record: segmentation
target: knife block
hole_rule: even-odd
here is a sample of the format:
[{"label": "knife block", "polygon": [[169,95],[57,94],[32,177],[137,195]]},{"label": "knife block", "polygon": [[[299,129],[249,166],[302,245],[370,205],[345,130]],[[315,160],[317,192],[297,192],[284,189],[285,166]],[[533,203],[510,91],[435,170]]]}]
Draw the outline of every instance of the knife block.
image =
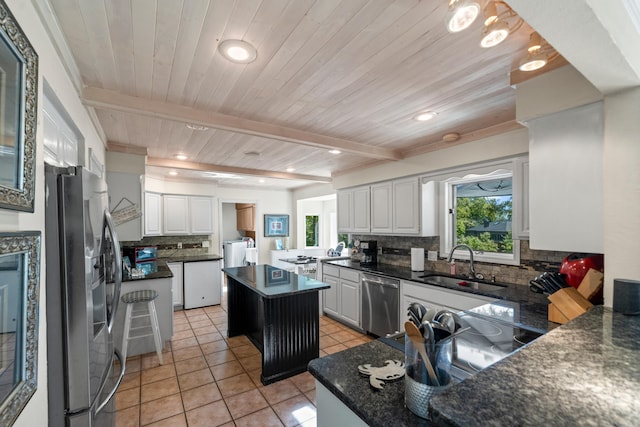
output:
[{"label": "knife block", "polygon": [[593,305],[574,288],[572,287],[566,287],[568,288],[563,288],[547,297],[550,301],[548,319],[553,322],[564,324],[589,310]]}]

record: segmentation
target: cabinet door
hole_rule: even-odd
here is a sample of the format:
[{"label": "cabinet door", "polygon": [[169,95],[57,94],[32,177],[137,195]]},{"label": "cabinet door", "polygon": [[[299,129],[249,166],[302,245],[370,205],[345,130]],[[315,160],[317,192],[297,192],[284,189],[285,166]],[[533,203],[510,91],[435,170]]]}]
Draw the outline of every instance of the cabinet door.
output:
[{"label": "cabinet door", "polygon": [[145,192],[145,209],[144,213],[145,235],[149,236],[162,234],[162,198],[161,194]]},{"label": "cabinet door", "polygon": [[189,212],[188,207],[188,197],[180,195],[163,195],[163,223],[164,227],[163,230],[164,234],[189,234],[188,217]]},{"label": "cabinet door", "polygon": [[371,198],[371,232],[380,233],[393,233],[393,219],[392,194],[393,188],[391,182],[386,182],[370,186]]},{"label": "cabinet door", "polygon": [[339,316],[339,309],[338,288],[339,286],[337,278],[331,276],[323,275],[323,282],[328,284],[332,287],[324,290],[323,303],[323,310],[324,312],[335,316]]},{"label": "cabinet door", "polygon": [[393,199],[392,203],[393,211],[393,232],[404,234],[418,234],[420,231],[420,207],[419,180],[415,178],[399,180],[393,181]]},{"label": "cabinet door", "polygon": [[359,283],[346,280],[340,279],[339,283],[340,295],[340,308],[341,316],[344,321],[357,327],[360,327],[360,307],[361,305],[359,287],[360,289]]},{"label": "cabinet door", "polygon": [[214,233],[214,199],[211,197],[207,197],[189,196],[190,228],[192,234],[210,234]]},{"label": "cabinet door", "polygon": [[172,281],[173,303],[174,307],[177,306],[181,308],[183,304],[183,262],[172,262],[167,264],[168,268],[170,269],[173,275]]},{"label": "cabinet door", "polygon": [[370,200],[370,190],[369,185],[365,187],[361,187],[353,190],[352,206],[353,214],[353,232],[370,232],[370,217],[371,213]]},{"label": "cabinet door", "polygon": [[602,102],[575,108],[532,120],[528,124],[530,141],[529,145],[530,201],[530,245],[531,249],[577,252],[602,253],[604,249],[603,212],[603,172],[604,122]]},{"label": "cabinet door", "polygon": [[337,227],[339,232],[353,232],[353,219],[352,204],[353,194],[352,190],[339,190],[337,193]]}]

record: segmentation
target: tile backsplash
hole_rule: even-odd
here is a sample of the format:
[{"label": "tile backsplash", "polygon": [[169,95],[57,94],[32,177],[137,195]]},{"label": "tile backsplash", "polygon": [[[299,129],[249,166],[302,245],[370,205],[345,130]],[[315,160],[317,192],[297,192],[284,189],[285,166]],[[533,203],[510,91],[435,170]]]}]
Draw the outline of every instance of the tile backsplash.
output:
[{"label": "tile backsplash", "polygon": [[[210,253],[210,247],[203,247],[202,242],[207,240],[211,246],[210,236],[206,235],[186,235],[182,236],[147,236],[139,241],[121,241],[121,247],[144,246],[158,246],[158,258],[177,256],[191,256],[206,255]],[[178,248],[180,242],[183,248]]]},{"label": "tile backsplash", "polygon": [[[519,266],[478,262],[474,262],[477,273],[481,273],[488,280],[493,274],[498,282],[514,283],[527,286],[530,280],[546,271],[559,271],[562,260],[570,253],[564,252],[533,250],[529,248],[529,240],[520,240],[520,262]],[[351,239],[366,240],[376,240],[378,248],[382,248],[382,253],[378,255],[378,263],[407,267],[411,267],[410,248],[425,248],[425,270],[434,271],[444,273],[449,273],[449,266],[446,260],[447,254],[439,254],[438,261],[430,261],[426,259],[427,251],[439,251],[440,247],[439,237],[418,237],[371,235],[353,235]],[[456,265],[457,274],[464,275],[469,274],[469,261],[457,260]]]}]

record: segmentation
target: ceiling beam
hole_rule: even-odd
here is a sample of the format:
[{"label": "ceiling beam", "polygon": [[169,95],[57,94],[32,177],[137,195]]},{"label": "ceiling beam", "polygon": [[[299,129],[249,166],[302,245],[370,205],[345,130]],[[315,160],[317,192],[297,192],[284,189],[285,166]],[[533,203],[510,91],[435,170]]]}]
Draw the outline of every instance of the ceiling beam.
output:
[{"label": "ceiling beam", "polygon": [[145,156],[149,153],[147,147],[140,146],[134,145],[123,144],[109,141],[107,144],[107,151],[118,152],[129,154],[132,154]]},{"label": "ceiling beam", "polygon": [[332,182],[332,178],[328,177],[289,173],[255,169],[226,166],[195,162],[184,161],[154,157],[147,157],[146,162],[147,166],[163,167],[168,168],[192,170],[207,172],[213,172],[230,173],[242,175],[260,176],[265,177],[283,179],[303,180],[328,183]]},{"label": "ceiling beam", "polygon": [[87,106],[99,109],[111,110],[204,126],[212,128],[236,132],[319,148],[328,149],[334,149],[376,159],[389,160],[402,160],[402,155],[400,151],[381,147],[372,146],[348,140],[327,136],[263,122],[193,108],[184,106],[126,95],[103,89],[92,87],[85,87],[82,94],[83,103]]}]

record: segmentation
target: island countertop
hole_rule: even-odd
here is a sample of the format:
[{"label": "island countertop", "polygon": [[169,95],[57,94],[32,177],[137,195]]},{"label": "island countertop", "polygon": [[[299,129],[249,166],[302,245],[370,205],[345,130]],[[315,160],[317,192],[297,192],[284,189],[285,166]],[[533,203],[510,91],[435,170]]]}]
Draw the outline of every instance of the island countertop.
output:
[{"label": "island countertop", "polygon": [[223,268],[224,273],[245,286],[250,288],[264,298],[277,298],[289,295],[298,294],[308,292],[316,292],[320,290],[329,288],[329,285],[302,275],[298,275],[279,268],[268,265],[254,265],[250,266]]}]

